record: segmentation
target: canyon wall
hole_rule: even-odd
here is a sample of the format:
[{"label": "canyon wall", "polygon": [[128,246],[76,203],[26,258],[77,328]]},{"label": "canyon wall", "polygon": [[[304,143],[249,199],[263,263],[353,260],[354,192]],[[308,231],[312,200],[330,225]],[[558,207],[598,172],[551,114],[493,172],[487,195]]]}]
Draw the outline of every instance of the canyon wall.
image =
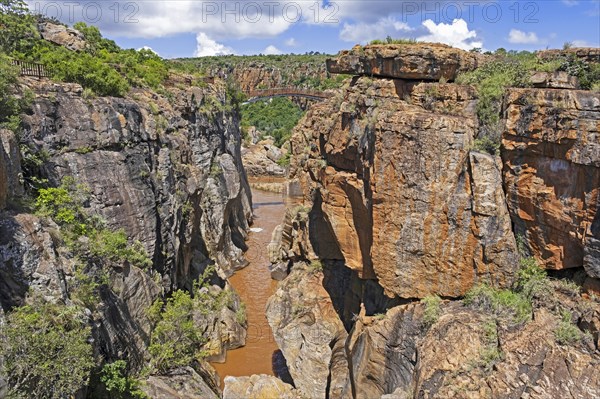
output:
[{"label": "canyon wall", "polygon": [[[274,276],[283,280],[268,305],[267,317],[285,357],[297,391],[310,397],[349,398],[428,398],[465,397],[593,398],[600,394],[600,383],[590,370],[598,364],[600,306],[593,295],[581,294],[580,289],[597,287],[598,138],[600,95],[590,91],[560,89],[552,75],[532,88],[507,90],[500,108],[502,146],[491,154],[476,149],[482,125],[476,114],[479,97],[475,88],[451,83],[459,72],[469,71],[489,61],[483,56],[439,45],[403,44],[399,45],[356,47],[327,63],[331,71],[357,75],[334,98],[313,106],[297,127],[291,141],[290,179],[304,194],[304,204],[289,211],[282,225],[275,230],[269,250]],[[547,270],[572,269],[561,279],[532,280],[518,271],[533,260]],[[572,340],[563,335],[569,327]],[[509,298],[523,303],[509,305]]]},{"label": "canyon wall", "polygon": [[[96,352],[107,362],[125,358],[132,370],[138,371],[147,365],[150,336],[154,326],[147,310],[155,301],[178,289],[192,290],[195,281],[213,264],[216,270],[207,283],[216,297],[220,292],[232,299],[212,313],[194,315],[194,324],[206,338],[209,358],[222,360],[226,349],[241,346],[245,341],[245,325],[236,316],[241,303],[225,279],[244,265],[248,225],[252,222],[251,196],[240,154],[240,136],[237,113],[225,97],[225,84],[219,81],[205,88],[168,89],[168,95],[160,95],[149,90],[135,89],[125,98],[88,96],[77,84],[57,84],[49,81],[23,78],[21,88],[33,92],[35,98],[23,118],[18,141],[12,132],[0,130],[0,302],[4,311],[26,303],[26,296],[37,295],[51,301],[73,301],[73,286],[77,284],[80,262],[64,244],[59,226],[47,218],[33,214],[31,198],[34,186],[58,187],[65,177],[70,177],[87,192],[83,210],[98,219],[112,231],[123,229],[130,242],[138,241],[151,258],[151,265],[143,269],[127,263],[99,262],[91,270],[100,270],[108,277],[99,290],[99,303],[88,314]],[[218,385],[207,364],[203,363],[168,377],[154,376],[145,384],[154,397],[167,397],[178,389],[178,381],[201,387],[213,397],[218,397]]]}]

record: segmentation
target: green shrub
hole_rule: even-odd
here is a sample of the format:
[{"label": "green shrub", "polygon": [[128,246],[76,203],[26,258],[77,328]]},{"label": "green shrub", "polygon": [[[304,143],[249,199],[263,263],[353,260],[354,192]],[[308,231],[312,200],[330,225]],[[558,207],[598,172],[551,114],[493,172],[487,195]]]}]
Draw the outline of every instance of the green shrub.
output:
[{"label": "green shrub", "polygon": [[500,140],[496,140],[491,138],[491,137],[486,135],[480,138],[475,139],[473,145],[473,149],[477,151],[482,152],[488,153],[492,155],[498,154],[500,149]]},{"label": "green shrub", "polygon": [[531,317],[532,311],[532,306],[530,301],[525,297],[517,293],[504,289],[496,289],[485,284],[474,286],[465,296],[464,303],[477,308],[483,311],[511,321],[518,324],[528,321]]},{"label": "green shrub", "polygon": [[246,325],[247,321],[247,314],[246,307],[245,303],[241,303],[239,307],[236,311],[236,321],[241,325]]},{"label": "green shrub", "polygon": [[310,269],[314,272],[319,272],[323,270],[323,263],[319,260],[312,260],[310,264]]},{"label": "green shrub", "polygon": [[110,393],[110,397],[116,399],[142,399],[149,398],[139,388],[139,382],[134,378],[127,375],[127,362],[123,360],[117,360],[117,361],[105,364],[102,369],[100,380],[104,385],[106,390]]},{"label": "green shrub", "polygon": [[[51,218],[60,225],[67,245],[79,256],[84,259],[89,257],[116,262],[122,262],[126,261],[135,266],[142,268],[151,266],[152,262],[150,258],[140,242],[136,241],[129,243],[126,233],[122,230],[112,231],[106,228],[100,219],[90,216],[83,210],[83,204],[89,197],[89,191],[85,186],[77,184],[72,177],[65,177],[60,187],[40,188],[36,199],[37,214]],[[88,238],[86,246],[78,239],[84,236]]]},{"label": "green shrub", "polygon": [[157,300],[149,310],[149,316],[157,322],[156,326],[151,335],[151,343],[148,350],[151,356],[151,367],[155,370],[162,373],[176,367],[189,365],[194,360],[201,360],[206,354],[200,349],[206,341],[199,330],[195,326],[193,321],[194,301],[187,292],[177,290],[165,303],[161,300]]},{"label": "green shrub", "polygon": [[578,341],[582,338],[582,334],[580,329],[576,325],[572,323],[571,319],[572,315],[569,311],[563,311],[561,315],[561,319],[555,331],[555,335],[556,341],[560,344],[565,345],[572,344]]},{"label": "green shrub", "polygon": [[424,297],[421,301],[425,306],[423,321],[426,326],[430,326],[434,324],[439,318],[441,314],[441,306],[442,301],[440,297],[436,295],[431,295]]},{"label": "green shrub", "polygon": [[277,160],[277,164],[283,167],[286,167],[290,165],[291,159],[291,152],[287,152],[287,153]]},{"label": "green shrub", "polygon": [[550,286],[546,271],[539,266],[536,260],[532,257],[521,257],[520,262],[520,268],[517,275],[517,290],[523,294],[528,299],[538,298],[542,299],[546,298],[550,293]]},{"label": "green shrub", "polygon": [[88,383],[91,370],[94,365],[93,350],[90,342],[91,332],[80,310],[73,306],[45,303],[37,300],[32,304],[16,308],[6,316],[6,323],[0,326],[0,356],[4,358],[3,375],[7,376],[10,394],[17,397],[61,399],[74,396],[77,391]]},{"label": "green shrub", "polygon": [[89,250],[92,255],[101,258],[111,260],[115,262],[121,262],[126,261],[135,266],[142,268],[151,266],[152,262],[142,245],[139,241],[135,241],[131,244],[128,243],[128,239],[124,230],[111,231],[107,229],[101,229],[90,234],[90,241]]},{"label": "green shrub", "polygon": [[[18,86],[18,68],[13,66],[9,58],[4,54],[0,52],[0,127],[9,129],[18,134],[21,122],[20,114],[31,102],[33,98],[33,94],[30,90],[24,91],[22,96],[17,96]],[[0,27],[2,25],[0,20]]]},{"label": "green shrub", "polygon": [[0,0],[0,25],[2,28],[2,33],[0,36],[0,52],[12,53],[13,52],[25,52],[29,50],[38,36],[37,30],[35,27],[35,19],[29,12],[26,2],[22,0]]},{"label": "green shrub", "polygon": [[480,353],[480,361],[485,370],[490,371],[495,363],[503,358],[503,354],[498,345],[498,335],[497,324],[494,319],[488,319],[483,325],[484,340],[485,346]]}]

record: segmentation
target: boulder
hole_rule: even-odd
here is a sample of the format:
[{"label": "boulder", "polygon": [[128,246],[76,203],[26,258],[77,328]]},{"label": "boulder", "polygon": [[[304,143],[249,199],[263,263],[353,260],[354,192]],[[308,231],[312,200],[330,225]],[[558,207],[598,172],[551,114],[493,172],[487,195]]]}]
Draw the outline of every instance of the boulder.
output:
[{"label": "boulder", "polygon": [[294,265],[290,275],[279,286],[278,291],[268,300],[266,316],[276,341],[286,360],[290,374],[298,391],[309,398],[341,398],[350,394],[348,380],[348,366],[345,356],[344,345],[347,333],[334,308],[331,299],[321,283],[324,274],[304,264],[299,263]]},{"label": "boulder", "polygon": [[276,377],[265,375],[253,375],[248,377],[233,377],[229,376],[225,378],[224,383],[223,399],[260,398],[295,399],[301,399],[300,393],[295,390],[291,385],[285,383]]},{"label": "boulder", "polygon": [[330,73],[374,76],[387,78],[417,80],[433,80],[437,81],[443,78],[447,80],[453,81],[459,73],[473,70],[484,61],[484,56],[476,53],[469,52],[438,43],[416,43],[412,44],[395,44],[356,46],[351,50],[343,50],[336,58],[327,60],[327,69]]},{"label": "boulder", "polygon": [[73,51],[80,51],[86,48],[86,43],[84,35],[79,31],[64,25],[56,24],[49,22],[43,22],[38,25],[38,29],[43,39],[66,48]]},{"label": "boulder", "polygon": [[286,278],[288,274],[288,265],[285,263],[281,262],[281,263],[272,264],[269,266],[269,270],[271,275],[271,278],[275,280],[280,281]]},{"label": "boulder", "polygon": [[190,367],[182,367],[171,371],[167,374],[163,375],[153,375],[147,378],[141,387],[145,394],[154,399],[216,399],[220,398],[218,391],[218,385],[215,375],[204,371],[202,376]]},{"label": "boulder", "polygon": [[533,86],[537,88],[545,88],[568,89],[579,89],[579,81],[577,77],[572,76],[565,72],[560,71],[552,73],[546,72],[536,72],[532,74],[530,81]]}]

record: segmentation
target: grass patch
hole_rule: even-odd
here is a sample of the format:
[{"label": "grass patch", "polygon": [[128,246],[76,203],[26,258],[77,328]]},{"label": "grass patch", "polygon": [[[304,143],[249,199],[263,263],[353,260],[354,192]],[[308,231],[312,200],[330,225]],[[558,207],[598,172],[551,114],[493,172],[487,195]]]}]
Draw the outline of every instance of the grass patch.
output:
[{"label": "grass patch", "polygon": [[532,312],[532,303],[524,296],[506,289],[496,289],[485,284],[481,284],[473,288],[465,295],[464,302],[465,304],[476,308],[482,311],[500,318],[506,319],[516,324],[523,323],[530,320]]}]

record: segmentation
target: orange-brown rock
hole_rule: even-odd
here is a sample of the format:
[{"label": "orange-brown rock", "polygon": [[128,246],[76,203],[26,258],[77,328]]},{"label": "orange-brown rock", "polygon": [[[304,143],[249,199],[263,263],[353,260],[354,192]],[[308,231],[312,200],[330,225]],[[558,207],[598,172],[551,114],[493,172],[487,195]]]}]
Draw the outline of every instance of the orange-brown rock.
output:
[{"label": "orange-brown rock", "polygon": [[[489,155],[469,151],[477,131],[477,122],[471,111],[475,100],[472,89],[454,85],[424,85],[411,88],[398,81],[362,77],[335,98],[312,108],[296,130],[292,142],[293,160],[290,172],[303,186],[307,201],[312,201],[311,221],[311,241],[317,255],[323,259],[341,259],[363,278],[376,278],[389,296],[421,297],[434,293],[448,297],[462,296],[475,282],[484,281],[501,286],[510,285],[517,263],[515,245],[502,189],[501,174],[495,158]],[[326,246],[320,242],[333,243]]]},{"label": "orange-brown rock", "polygon": [[327,59],[327,70],[331,73],[376,76],[390,78],[420,80],[438,80],[442,78],[449,80],[454,80],[458,73],[475,69],[484,60],[484,56],[437,43],[415,43],[413,44],[400,44],[370,45],[363,47],[359,45],[350,50],[343,51],[334,59]]},{"label": "orange-brown rock", "polygon": [[537,54],[538,57],[545,60],[549,60],[558,58],[563,57],[575,57],[585,62],[600,62],[600,48],[582,47],[580,48],[573,48],[561,50],[557,49],[538,51]]},{"label": "orange-brown rock", "polygon": [[584,266],[591,277],[600,277],[600,216],[598,212],[600,181],[600,94],[587,91],[575,91],[544,89],[510,89],[505,100],[506,127],[503,136],[504,180],[509,207],[516,233],[524,235],[533,255],[546,269],[560,269]]}]

